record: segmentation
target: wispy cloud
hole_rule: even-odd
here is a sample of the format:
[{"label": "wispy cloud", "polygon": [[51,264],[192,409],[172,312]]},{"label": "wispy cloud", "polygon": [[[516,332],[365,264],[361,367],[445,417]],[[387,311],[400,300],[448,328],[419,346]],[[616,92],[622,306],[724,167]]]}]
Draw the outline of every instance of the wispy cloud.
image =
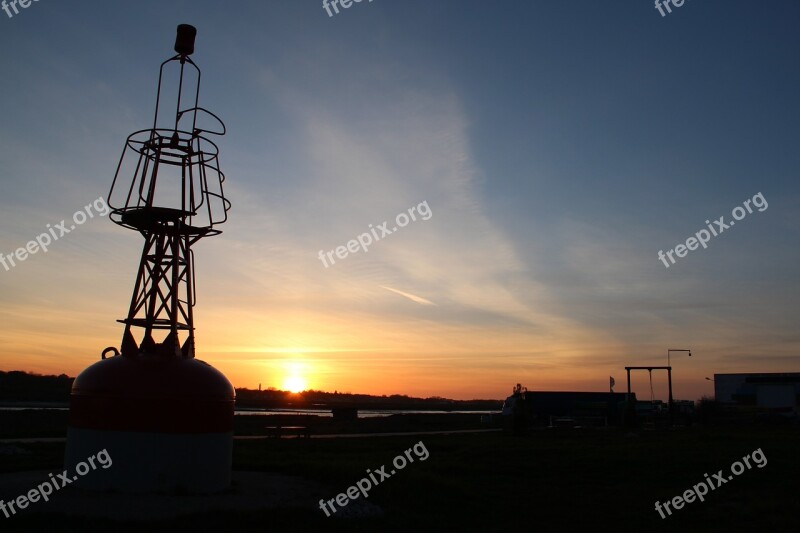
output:
[{"label": "wispy cloud", "polygon": [[405,297],[417,303],[424,305],[436,305],[436,304],[427,299],[396,289],[384,286],[380,286],[383,288],[390,291]]}]

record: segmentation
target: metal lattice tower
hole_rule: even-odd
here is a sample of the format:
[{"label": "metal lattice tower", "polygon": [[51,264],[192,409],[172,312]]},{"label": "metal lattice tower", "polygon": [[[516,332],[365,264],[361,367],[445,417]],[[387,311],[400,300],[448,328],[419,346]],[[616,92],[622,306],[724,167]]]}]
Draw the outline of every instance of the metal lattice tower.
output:
[{"label": "metal lattice tower", "polygon": [[145,240],[127,318],[121,348],[105,348],[100,359],[82,371],[72,384],[64,468],[72,470],[99,450],[106,450],[114,460],[114,468],[74,479],[75,486],[90,490],[130,493],[212,493],[228,490],[231,485],[235,389],[228,379],[211,365],[195,357],[193,308],[196,303],[192,246],[203,237],[219,234],[218,225],[226,221],[230,203],[223,194],[224,176],[219,167],[217,147],[207,135],[225,135],[225,127],[217,116],[198,106],[200,71],[191,59],[196,31],[191,25],[179,25],[175,49],[177,55],[161,63],[153,128],[135,132],[127,138],[108,197],[113,222],[141,233]]},{"label": "metal lattice tower", "polygon": [[[156,106],[152,128],[135,132],[128,137],[109,194],[110,218],[119,225],[140,232],[145,240],[128,314],[121,322],[125,325],[120,354],[127,357],[145,354],[193,358],[195,354],[193,308],[195,304],[194,257],[191,247],[201,238],[222,233],[216,226],[225,222],[231,205],[223,193],[224,174],[220,170],[217,146],[206,135],[225,135],[225,125],[216,115],[199,106],[200,70],[189,56],[194,52],[195,27],[180,24],[175,45],[177,55],[163,62],[160,68]],[[133,327],[144,329],[138,343],[133,333]],[[211,120],[214,129],[202,129],[201,124]],[[182,345],[180,339],[180,331],[187,334]],[[158,341],[159,330],[167,334]]]}]

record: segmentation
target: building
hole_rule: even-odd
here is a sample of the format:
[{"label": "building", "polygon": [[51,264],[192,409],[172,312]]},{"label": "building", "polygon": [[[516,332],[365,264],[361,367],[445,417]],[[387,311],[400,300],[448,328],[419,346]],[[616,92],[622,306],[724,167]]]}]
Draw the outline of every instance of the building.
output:
[{"label": "building", "polygon": [[[550,423],[554,419],[567,418],[578,419],[584,424],[589,423],[593,425],[620,424],[623,412],[622,407],[627,397],[627,393],[595,392],[575,392],[527,391],[525,395],[529,411],[539,423]],[[631,401],[636,401],[635,394],[631,394]]]},{"label": "building", "polygon": [[714,374],[715,398],[718,402],[738,405],[753,406],[775,412],[797,413],[800,396],[800,372],[795,373],[750,373],[728,374]]}]

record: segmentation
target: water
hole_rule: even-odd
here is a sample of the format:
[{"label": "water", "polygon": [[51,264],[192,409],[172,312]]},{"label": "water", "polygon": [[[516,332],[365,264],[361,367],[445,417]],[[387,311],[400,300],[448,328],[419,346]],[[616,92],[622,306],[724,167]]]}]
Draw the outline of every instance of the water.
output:
[{"label": "water", "polygon": [[[483,415],[500,414],[500,410],[494,411],[452,411],[430,410],[391,410],[369,409],[358,409],[358,418],[372,418],[387,417],[396,414],[468,414]],[[332,417],[331,409],[298,409],[278,408],[276,409],[242,410],[236,410],[234,414],[241,415],[268,416],[278,414],[313,415],[323,417]]]}]

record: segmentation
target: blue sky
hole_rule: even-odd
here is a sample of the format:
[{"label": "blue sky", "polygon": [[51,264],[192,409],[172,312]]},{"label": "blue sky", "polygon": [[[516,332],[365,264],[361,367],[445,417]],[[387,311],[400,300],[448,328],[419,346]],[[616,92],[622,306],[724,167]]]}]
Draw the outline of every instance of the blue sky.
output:
[{"label": "blue sky", "polygon": [[[5,83],[0,105],[0,254],[11,254],[46,228],[107,193],[126,136],[151,123],[159,62],[171,56],[176,24],[189,23],[199,28],[194,59],[203,71],[201,103],[224,119],[230,133],[219,140],[227,194],[235,206],[221,236],[198,243],[198,352],[240,386],[280,386],[289,375],[300,374],[312,388],[457,397],[503,397],[516,381],[535,389],[604,390],[610,374],[622,385],[625,365],[664,364],[667,348],[690,347],[695,357],[674,362],[676,397],[695,399],[712,391],[704,378],[716,372],[798,371],[798,261],[800,77],[796,63],[800,3],[692,0],[662,18],[651,2],[465,1],[378,0],[353,5],[330,18],[317,0],[214,2],[61,2],[40,0],[10,19],[0,11],[0,67]],[[0,368],[75,374],[94,361],[103,347],[118,344],[141,247],[141,237],[98,217],[10,270],[0,269]],[[425,200],[434,214],[325,269],[317,256]],[[760,191],[769,204],[666,269],[656,253],[673,248]]]}]

